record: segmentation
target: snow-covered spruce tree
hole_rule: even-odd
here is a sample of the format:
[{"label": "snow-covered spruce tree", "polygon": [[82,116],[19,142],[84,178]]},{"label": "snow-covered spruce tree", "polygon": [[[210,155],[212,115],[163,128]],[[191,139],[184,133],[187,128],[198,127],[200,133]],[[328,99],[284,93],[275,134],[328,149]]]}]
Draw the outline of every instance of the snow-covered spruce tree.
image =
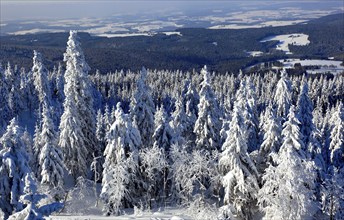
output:
[{"label": "snow-covered spruce tree", "polygon": [[260,173],[264,173],[264,170],[271,164],[273,164],[273,160],[272,155],[277,153],[282,142],[281,137],[281,130],[282,130],[279,118],[276,115],[276,110],[271,107],[273,106],[269,105],[266,110],[266,117],[263,118],[263,122],[265,126],[263,128],[263,141],[260,147],[257,162],[257,166]]},{"label": "snow-covered spruce tree", "polygon": [[258,203],[261,210],[265,213],[264,219],[311,219],[313,216],[317,208],[315,201],[313,189],[314,188],[315,172],[313,162],[306,160],[306,152],[303,151],[302,135],[299,129],[299,122],[295,115],[295,107],[293,106],[289,109],[288,120],[284,123],[282,132],[283,142],[278,154],[273,157],[276,167],[272,164],[268,167],[262,179],[263,181],[263,185],[258,194]]},{"label": "snow-covered spruce tree", "polygon": [[333,123],[334,123],[330,138],[331,140],[329,148],[330,148],[330,159],[331,165],[337,168],[337,169],[341,169],[344,165],[344,109],[342,101],[338,106],[335,112],[334,117]]},{"label": "snow-covered spruce tree", "polygon": [[40,138],[43,144],[38,156],[41,174],[41,183],[48,185],[52,188],[60,187],[63,185],[64,167],[63,156],[62,151],[58,145],[57,134],[55,130],[54,126],[48,107],[44,105],[42,115],[42,130],[40,136]]},{"label": "snow-covered spruce tree", "polygon": [[344,214],[344,161],[344,112],[343,103],[341,102],[338,106],[333,116],[333,123],[334,123],[330,138],[330,161],[327,178],[325,182],[324,187],[322,198],[322,205],[323,211],[329,215],[330,219],[340,219]]},{"label": "snow-covered spruce tree", "polygon": [[0,103],[2,103],[0,106],[0,133],[2,134],[5,127],[7,123],[7,120],[10,114],[10,112],[7,100],[8,100],[8,96],[9,90],[8,85],[6,81],[5,75],[5,71],[1,68],[0,73],[0,92],[1,94],[0,99]]},{"label": "snow-covered spruce tree", "polygon": [[250,153],[258,149],[258,144],[259,140],[258,133],[258,126],[259,122],[258,121],[256,101],[257,99],[255,92],[255,88],[250,78],[246,78],[246,80],[241,82],[240,87],[237,94],[237,99],[238,99],[242,100],[236,104],[240,104],[239,108],[241,108],[243,112],[244,119],[246,126],[247,131],[246,132],[247,137],[249,141],[247,141],[248,152]]},{"label": "snow-covered spruce tree", "polygon": [[137,202],[135,199],[137,191],[140,190],[137,188],[138,160],[138,153],[142,145],[141,138],[138,129],[133,126],[131,120],[128,115],[124,114],[119,102],[116,111],[116,119],[111,127],[107,137],[108,141],[104,154],[105,158],[105,162],[103,168],[102,189],[100,197],[105,204],[103,210],[106,215],[119,214],[121,208],[131,206]]},{"label": "snow-covered spruce tree", "polygon": [[186,86],[187,89],[183,95],[183,103],[187,117],[187,121],[184,125],[185,129],[185,138],[188,145],[192,145],[195,143],[196,137],[196,136],[193,130],[194,128],[195,123],[197,119],[198,113],[199,96],[192,83],[187,81]]},{"label": "snow-covered spruce tree", "polygon": [[165,152],[169,152],[170,148],[175,141],[173,131],[170,126],[167,117],[167,115],[163,106],[162,104],[161,107],[156,111],[155,116],[154,125],[155,123],[155,130],[152,137],[153,141],[153,146],[164,149]]},{"label": "snow-covered spruce tree", "polygon": [[196,135],[196,139],[195,143],[197,149],[202,149],[210,151],[213,150],[218,149],[220,144],[220,131],[221,127],[220,114],[219,106],[215,95],[211,87],[209,75],[206,65],[201,71],[203,77],[203,82],[201,83],[200,98],[200,102],[198,106],[198,117],[195,124],[194,131]]},{"label": "snow-covered spruce tree", "polygon": [[8,126],[6,131],[3,135],[0,140],[0,207],[5,214],[5,219],[14,212],[19,211],[23,209],[23,205],[19,199],[22,194],[23,196],[24,185],[24,181],[26,174],[31,172],[28,162],[29,160],[24,144],[23,140],[21,138],[23,134],[22,129],[18,125],[17,119],[13,118]]},{"label": "snow-covered spruce tree", "polygon": [[75,117],[78,115],[77,110],[75,105],[74,92],[73,90],[67,90],[64,92],[68,92],[64,104],[64,112],[61,118],[60,128],[59,145],[63,152],[64,162],[68,172],[73,176],[75,180],[80,176],[86,176],[88,167],[87,162],[88,154],[90,153],[86,147],[84,134],[81,129],[82,123],[79,117]]},{"label": "snow-covered spruce tree", "polygon": [[11,215],[7,220],[44,220],[43,216],[49,216],[50,214],[63,208],[63,204],[58,202],[48,204],[38,207],[37,206],[40,200],[44,199],[47,195],[39,194],[37,191],[36,181],[34,177],[33,173],[27,173],[24,178],[24,182],[23,195],[20,196],[20,200],[26,207],[22,210],[18,212]]},{"label": "snow-covered spruce tree", "polygon": [[174,132],[175,139],[174,137],[174,139],[176,144],[180,145],[180,146],[184,144],[187,131],[186,129],[186,125],[188,121],[188,118],[186,114],[185,109],[182,102],[182,98],[178,96],[175,102],[175,109],[171,116],[172,116],[172,120],[170,122],[170,126]]},{"label": "snow-covered spruce tree", "polygon": [[302,134],[303,138],[303,142],[305,146],[306,147],[309,141],[310,136],[312,129],[314,125],[312,121],[313,116],[312,115],[313,108],[313,104],[308,95],[308,85],[306,77],[304,75],[302,82],[300,94],[298,98],[297,105],[297,116],[300,122],[300,131]]},{"label": "snow-covered spruce tree", "polygon": [[292,105],[292,87],[291,82],[288,77],[286,71],[283,69],[281,72],[281,77],[277,84],[277,85],[274,97],[274,103],[277,107],[277,115],[282,117],[285,120],[288,114],[290,106]]},{"label": "snow-covered spruce tree", "polygon": [[247,151],[247,142],[246,127],[242,110],[240,107],[243,100],[237,99],[235,103],[232,115],[232,120],[230,124],[230,128],[227,134],[227,138],[222,147],[222,151],[219,157],[219,166],[220,172],[224,175],[222,181],[225,192],[224,199],[225,205],[231,204],[234,207],[236,214],[244,219],[248,219],[252,218],[253,211],[255,207],[257,199],[257,195],[259,187],[258,182],[258,173],[254,163],[251,159]]},{"label": "snow-covered spruce tree", "polygon": [[[42,108],[43,103],[44,103],[49,106],[50,106],[51,102],[51,98],[50,87],[48,77],[48,71],[45,67],[43,63],[43,61],[41,53],[40,53],[35,50],[34,51],[33,63],[32,72],[34,81],[33,82],[38,95],[38,97],[40,104],[40,108]],[[41,112],[38,113],[41,114]]]},{"label": "snow-covered spruce tree", "polygon": [[64,112],[61,118],[60,127],[60,137],[59,144],[63,151],[65,163],[67,169],[75,179],[79,176],[86,176],[89,165],[93,159],[91,152],[94,152],[96,145],[96,137],[95,133],[96,129],[95,124],[95,116],[93,108],[93,99],[91,91],[91,82],[89,79],[87,74],[90,69],[86,61],[78,40],[76,31],[70,31],[70,35],[67,44],[66,52],[64,55],[64,61],[66,62],[65,83],[64,92],[66,97],[64,103]]},{"label": "snow-covered spruce tree", "polygon": [[141,135],[142,141],[144,147],[148,147],[152,144],[151,140],[154,130],[154,113],[155,107],[150,92],[150,88],[146,84],[145,79],[146,81],[147,70],[144,68],[142,68],[140,77],[137,82],[137,89],[131,101],[130,106],[130,113],[133,121],[135,120]]}]

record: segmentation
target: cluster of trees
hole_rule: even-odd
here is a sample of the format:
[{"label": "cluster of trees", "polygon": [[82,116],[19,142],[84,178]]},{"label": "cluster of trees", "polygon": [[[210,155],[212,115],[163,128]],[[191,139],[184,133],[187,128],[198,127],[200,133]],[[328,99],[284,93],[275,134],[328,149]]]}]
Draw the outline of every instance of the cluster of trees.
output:
[{"label": "cluster of trees", "polygon": [[[221,75],[211,74],[205,66],[199,73],[160,71],[148,71],[144,68],[138,73],[128,72],[88,75],[89,69],[75,31],[71,31],[64,56],[66,71],[61,65],[52,71],[46,70],[41,54],[35,51],[31,71],[14,69],[8,64],[5,70],[0,68],[1,109],[0,170],[0,208],[6,218],[14,213],[23,215],[44,215],[48,209],[52,211],[61,207],[66,178],[72,178],[76,181],[81,177],[101,182],[100,199],[104,202],[103,210],[106,215],[121,214],[122,209],[137,207],[148,209],[169,205],[193,206],[201,210],[211,207],[221,208],[220,219],[229,219],[235,216],[244,219],[250,219],[259,212],[266,219],[304,219],[321,216],[340,219],[344,214],[344,109],[343,105],[344,89],[344,77],[340,75],[333,77],[323,76],[290,76],[283,70],[279,73],[272,72],[262,75],[256,74],[246,75],[242,73]],[[57,203],[37,205],[38,193],[35,186],[37,182]],[[36,124],[33,139],[29,131],[24,131],[18,124],[17,115],[22,124],[27,125],[30,112],[36,115]]]}]

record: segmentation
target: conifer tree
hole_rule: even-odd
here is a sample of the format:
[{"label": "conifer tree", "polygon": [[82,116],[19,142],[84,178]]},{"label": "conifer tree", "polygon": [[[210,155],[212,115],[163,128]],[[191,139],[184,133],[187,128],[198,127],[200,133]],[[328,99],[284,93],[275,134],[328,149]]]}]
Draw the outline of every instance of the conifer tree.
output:
[{"label": "conifer tree", "polygon": [[151,96],[150,92],[150,88],[145,83],[147,72],[145,68],[142,68],[140,77],[137,82],[137,88],[132,100],[130,104],[130,113],[133,121],[136,121],[142,140],[143,146],[148,148],[152,143],[151,138],[153,134],[154,130],[154,109],[155,111],[154,103]]},{"label": "conifer tree", "polygon": [[87,74],[90,68],[86,62],[79,42],[77,38],[77,31],[71,31],[67,44],[66,52],[64,55],[64,61],[66,62],[65,83],[64,92],[66,96],[64,103],[64,112],[61,118],[60,127],[60,137],[59,144],[64,153],[64,158],[67,169],[73,176],[75,179],[79,176],[85,176],[87,173],[87,169],[93,158],[91,152],[94,152],[96,145],[96,137],[95,133],[96,129],[95,124],[95,116],[93,108],[93,99],[91,89],[91,83]]},{"label": "conifer tree", "polygon": [[200,98],[200,102],[198,106],[199,111],[198,113],[198,117],[195,124],[194,131],[196,135],[196,145],[197,149],[212,150],[218,149],[220,144],[220,132],[221,126],[219,106],[215,95],[211,87],[209,75],[206,65],[201,71],[203,77],[203,82],[201,83]]},{"label": "conifer tree", "polygon": [[[50,105],[51,99],[50,88],[48,78],[48,71],[45,67],[43,63],[43,61],[41,53],[37,52],[38,51],[34,50],[33,64],[32,71],[34,80],[33,82],[38,95],[39,100],[41,109],[44,102],[46,105]],[[41,112],[38,113],[41,114]]]},{"label": "conifer tree", "polygon": [[274,97],[274,103],[276,104],[277,108],[277,115],[283,117],[281,118],[286,119],[287,114],[288,116],[289,109],[292,104],[292,89],[291,82],[289,79],[285,70],[282,70],[280,80],[278,81]]},{"label": "conifer tree", "polygon": [[108,134],[108,143],[104,152],[105,162],[103,167],[102,190],[100,197],[105,203],[103,211],[108,215],[119,214],[121,208],[122,208],[129,204],[135,204],[135,197],[137,190],[135,186],[137,180],[138,164],[138,153],[142,145],[141,138],[138,129],[133,126],[131,120],[128,115],[124,114],[119,102],[116,111],[116,119],[111,128]]},{"label": "conifer tree", "polygon": [[170,148],[175,141],[173,132],[168,122],[167,115],[164,109],[163,105],[161,105],[161,107],[156,111],[154,125],[155,123],[155,130],[152,137],[153,141],[154,141],[153,146],[164,149],[167,153],[170,149]]},{"label": "conifer tree", "polygon": [[61,187],[63,184],[64,168],[63,155],[61,150],[58,145],[57,135],[47,106],[43,106],[42,119],[43,120],[42,125],[42,130],[40,136],[41,140],[43,144],[41,151],[39,153],[39,161],[41,173],[41,183],[46,184],[53,188],[56,187]]},{"label": "conifer tree", "polygon": [[306,160],[306,152],[303,151],[302,135],[299,129],[299,122],[295,115],[295,107],[293,106],[289,109],[288,120],[284,123],[282,132],[283,138],[283,142],[278,154],[273,157],[274,161],[276,165],[271,164],[266,170],[266,172],[263,177],[263,185],[259,192],[258,203],[261,209],[265,213],[264,219],[305,219],[312,218],[316,210],[316,205],[314,201],[314,191],[313,193],[315,176],[314,166],[312,162]]},{"label": "conifer tree", "polygon": [[271,105],[269,105],[266,110],[267,112],[263,122],[265,125],[263,129],[264,137],[263,136],[263,141],[260,147],[259,151],[259,155],[258,164],[260,173],[263,173],[264,171],[269,165],[274,163],[272,156],[277,153],[282,142],[281,137],[281,125],[279,120],[277,116],[276,115],[276,111],[274,108],[273,110]]},{"label": "conifer tree", "polygon": [[312,119],[313,104],[308,95],[308,85],[307,81],[305,77],[303,77],[301,90],[297,103],[297,116],[300,122],[300,132],[302,133],[303,137],[303,143],[307,146],[313,126],[314,126]]},{"label": "conifer tree", "polygon": [[224,176],[222,181],[225,192],[224,199],[224,204],[232,204],[238,216],[248,219],[252,218],[252,210],[253,210],[257,200],[257,195],[259,187],[258,182],[258,172],[254,164],[247,151],[247,143],[246,128],[242,109],[240,108],[242,100],[238,99],[235,103],[229,130],[227,133],[227,138],[222,147],[222,151],[219,158],[219,163],[220,171]]},{"label": "conifer tree", "polygon": [[23,140],[21,139],[23,134],[22,129],[18,125],[17,119],[13,118],[8,126],[6,131],[3,135],[0,140],[0,184],[0,208],[5,214],[5,219],[14,212],[20,211],[23,209],[23,205],[20,201],[20,197],[24,192],[24,181],[26,174],[31,172],[29,165],[29,160],[24,144]]}]

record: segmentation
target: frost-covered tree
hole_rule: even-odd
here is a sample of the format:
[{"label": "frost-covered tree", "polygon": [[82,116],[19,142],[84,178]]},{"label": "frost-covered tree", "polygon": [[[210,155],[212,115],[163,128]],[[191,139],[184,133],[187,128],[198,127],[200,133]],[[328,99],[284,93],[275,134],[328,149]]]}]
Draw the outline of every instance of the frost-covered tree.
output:
[{"label": "frost-covered tree", "polygon": [[5,219],[14,212],[19,211],[23,209],[23,205],[20,201],[20,197],[24,192],[24,181],[26,174],[31,172],[29,165],[29,160],[24,144],[23,140],[21,138],[23,134],[22,129],[18,125],[17,119],[13,118],[10,122],[5,133],[3,135],[0,140],[0,207],[5,214]]},{"label": "frost-covered tree", "polygon": [[50,87],[48,77],[48,71],[44,65],[41,53],[40,53],[35,50],[34,51],[33,63],[32,72],[34,81],[33,82],[34,85],[38,95],[39,101],[41,104],[41,108],[44,102],[47,106],[51,104],[51,98]]},{"label": "frost-covered tree", "polygon": [[274,102],[277,107],[277,115],[283,117],[283,119],[286,119],[287,114],[288,116],[289,109],[292,104],[292,87],[291,82],[289,79],[285,70],[281,70],[281,77],[277,84],[277,85],[274,97]]},{"label": "frost-covered tree", "polygon": [[118,102],[116,112],[116,119],[111,127],[107,137],[108,143],[104,152],[105,160],[103,167],[102,189],[100,197],[104,202],[105,205],[103,211],[108,215],[115,214],[119,214],[121,208],[122,208],[129,204],[132,204],[139,201],[134,201],[137,190],[135,186],[138,169],[138,153],[142,145],[141,138],[138,129],[132,125],[131,119],[123,111],[119,103]]},{"label": "frost-covered tree", "polygon": [[96,149],[96,137],[95,133],[96,129],[95,124],[95,116],[93,108],[93,99],[91,89],[91,82],[89,79],[87,74],[90,68],[86,62],[79,42],[77,38],[77,31],[71,31],[67,44],[67,48],[63,58],[66,63],[65,82],[64,92],[66,97],[64,103],[64,112],[61,118],[60,127],[60,135],[59,146],[63,149],[65,162],[68,171],[73,175],[75,179],[79,176],[86,176],[88,165],[93,158],[91,153]]},{"label": "frost-covered tree", "polygon": [[10,115],[9,107],[8,104],[7,99],[8,101],[9,86],[7,83],[5,75],[5,71],[1,68],[0,73],[0,94],[1,92],[0,101],[1,105],[0,106],[0,131],[1,135],[3,133],[3,129],[6,126],[8,118]]},{"label": "frost-covered tree", "polygon": [[64,163],[62,151],[58,145],[57,134],[55,130],[53,122],[51,118],[51,115],[47,106],[43,106],[42,118],[43,122],[42,123],[42,130],[40,136],[41,140],[43,144],[42,148],[40,151],[38,156],[41,174],[41,183],[48,185],[51,187],[60,187],[63,185],[64,169]]},{"label": "frost-covered tree", "polygon": [[325,180],[323,193],[322,196],[322,205],[323,211],[329,215],[330,219],[339,219],[343,216],[344,212],[344,161],[343,163],[344,155],[344,112],[343,103],[341,102],[338,106],[333,116],[333,122],[334,124],[331,132],[330,141],[330,162],[327,175],[327,179]]},{"label": "frost-covered tree", "polygon": [[149,148],[145,148],[140,152],[140,156],[141,164],[140,171],[144,178],[146,195],[144,195],[149,208],[153,208],[153,205],[158,205],[161,199],[165,199],[167,192],[167,180],[166,180],[168,164],[167,157],[164,148],[160,148],[159,146],[155,145]]},{"label": "frost-covered tree", "polygon": [[330,138],[331,140],[329,148],[330,148],[330,161],[332,165],[333,166],[339,169],[344,166],[344,109],[342,101],[338,106],[334,115],[334,119],[333,121],[334,125],[332,130]]},{"label": "frost-covered tree", "polygon": [[26,207],[22,210],[18,212],[11,215],[7,220],[44,220],[43,216],[48,216],[52,213],[59,210],[63,208],[63,204],[59,202],[55,202],[50,204],[46,204],[42,206],[38,207],[39,201],[47,197],[46,195],[40,194],[37,191],[36,181],[32,173],[27,173],[24,178],[24,186],[23,195],[20,196],[20,200]]},{"label": "frost-covered tree", "polygon": [[238,216],[248,219],[252,218],[252,212],[257,200],[257,195],[259,187],[258,182],[258,172],[254,164],[247,151],[247,145],[246,126],[240,105],[241,100],[237,100],[234,107],[232,115],[232,119],[229,130],[227,133],[227,138],[222,147],[222,151],[219,157],[219,164],[220,172],[224,175],[222,181],[225,192],[224,193],[224,204],[232,204]]},{"label": "frost-covered tree", "polygon": [[100,109],[99,109],[97,113],[96,123],[97,121],[96,128],[96,137],[99,144],[96,150],[96,152],[94,152],[96,157],[102,156],[106,146],[106,132],[108,131],[107,128],[107,124],[105,124],[105,121]]},{"label": "frost-covered tree", "polygon": [[67,170],[75,179],[79,176],[86,176],[88,167],[87,162],[88,154],[90,153],[86,147],[84,134],[81,129],[82,124],[79,117],[75,117],[78,113],[75,104],[74,96],[74,92],[75,91],[71,90],[66,97],[64,104],[64,112],[61,118],[60,128],[59,145],[61,148],[63,153],[64,161]]},{"label": "frost-covered tree", "polygon": [[135,93],[131,101],[130,106],[130,113],[133,121],[136,121],[142,140],[143,146],[148,148],[151,144],[151,138],[153,134],[154,130],[154,113],[155,107],[150,92],[150,88],[146,84],[145,79],[146,81],[147,70],[144,68],[142,68],[140,77],[137,82],[137,88]]},{"label": "frost-covered tree", "polygon": [[283,142],[278,154],[273,157],[276,166],[270,165],[266,170],[266,172],[263,177],[263,187],[259,190],[258,203],[261,209],[265,213],[264,219],[308,219],[312,218],[316,210],[317,206],[314,201],[314,191],[313,193],[315,176],[314,163],[306,160],[306,152],[303,151],[302,135],[299,128],[299,122],[295,115],[295,107],[293,106],[289,109],[288,120],[284,123],[282,132]]},{"label": "frost-covered tree", "polygon": [[200,102],[198,106],[198,117],[195,123],[194,132],[196,135],[196,140],[195,142],[197,149],[211,150],[218,149],[220,144],[220,131],[221,127],[220,114],[219,106],[215,95],[211,87],[211,85],[208,71],[206,66],[200,71],[203,76],[203,80],[201,84],[200,97]]},{"label": "frost-covered tree", "polygon": [[181,97],[177,97],[175,104],[175,109],[171,116],[172,116],[172,120],[170,122],[170,126],[174,132],[175,138],[174,138],[176,143],[179,145],[183,145],[185,141],[185,138],[187,134],[186,125],[188,122],[188,118],[186,114],[185,109],[183,105]]},{"label": "frost-covered tree", "polygon": [[314,125],[312,120],[313,116],[312,114],[313,110],[313,104],[309,97],[308,92],[308,84],[306,78],[304,77],[302,81],[302,86],[300,94],[297,103],[297,116],[300,122],[300,132],[302,133],[303,137],[303,142],[306,147],[309,141],[310,135]]},{"label": "frost-covered tree", "polygon": [[215,189],[220,181],[218,171],[216,167],[216,163],[213,162],[217,160],[218,155],[214,154],[211,155],[209,152],[201,150],[195,150],[189,153],[186,146],[181,146],[173,145],[171,149],[170,156],[172,162],[170,167],[171,169],[172,184],[171,191],[171,197],[179,203],[183,204],[188,205],[195,200],[201,199],[203,203],[207,199],[212,197],[214,193]]},{"label": "frost-covered tree", "polygon": [[169,124],[167,117],[167,115],[164,109],[163,105],[161,105],[161,107],[156,111],[154,125],[155,123],[155,130],[152,137],[153,141],[153,146],[155,146],[163,149],[167,152],[169,151],[171,146],[175,142],[174,133]]},{"label": "frost-covered tree", "polygon": [[260,173],[264,172],[265,168],[267,168],[269,164],[273,164],[273,160],[272,155],[275,153],[277,153],[282,142],[281,137],[281,125],[279,119],[276,115],[276,110],[272,108],[270,104],[266,110],[266,117],[263,118],[263,122],[265,126],[263,128],[263,141],[260,147],[259,151],[258,160],[258,164]]}]

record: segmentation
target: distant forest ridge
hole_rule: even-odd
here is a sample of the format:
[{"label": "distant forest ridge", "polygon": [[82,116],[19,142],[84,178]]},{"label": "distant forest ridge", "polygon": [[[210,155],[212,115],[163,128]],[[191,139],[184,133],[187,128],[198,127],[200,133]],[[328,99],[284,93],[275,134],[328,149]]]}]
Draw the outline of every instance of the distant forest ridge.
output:
[{"label": "distant forest ridge", "polygon": [[[135,71],[140,70],[142,66],[152,69],[163,69],[188,71],[199,70],[205,63],[210,70],[221,73],[232,72],[236,73],[240,70],[255,64],[289,58],[312,59],[327,59],[332,56],[335,60],[344,60],[344,13],[324,17],[301,24],[279,27],[270,27],[233,30],[226,29],[218,30],[195,28],[177,29],[180,35],[174,34],[170,35],[160,34],[152,36],[138,36],[109,38],[93,36],[87,33],[79,33],[80,40],[85,53],[85,57],[91,68],[91,75],[98,70],[103,74],[117,70],[130,70]],[[8,61],[12,64],[28,69],[32,67],[33,50],[37,49],[45,56],[47,68],[51,68],[63,62],[63,54],[69,33],[43,33],[41,34],[34,34],[11,36],[2,36],[0,40],[0,62],[4,66]],[[302,33],[308,35],[310,43],[304,46],[298,46],[288,45],[292,54],[287,54],[282,51],[275,50],[278,41],[259,42],[265,38],[270,36],[294,33]],[[264,52],[262,56],[253,57],[248,54],[252,51],[259,51]]]}]

